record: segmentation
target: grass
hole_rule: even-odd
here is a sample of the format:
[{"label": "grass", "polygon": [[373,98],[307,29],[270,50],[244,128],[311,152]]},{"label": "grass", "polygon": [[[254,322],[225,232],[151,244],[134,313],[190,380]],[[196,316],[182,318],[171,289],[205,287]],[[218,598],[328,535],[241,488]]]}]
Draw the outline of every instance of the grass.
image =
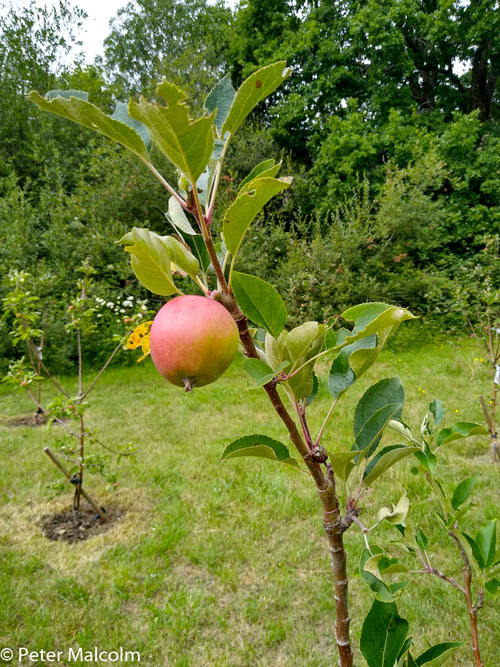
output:
[{"label": "grass", "polygon": [[[336,663],[333,633],[334,608],[327,549],[314,487],[306,475],[268,461],[240,458],[221,465],[219,456],[231,439],[258,431],[287,442],[286,434],[262,391],[250,390],[239,359],[219,382],[188,395],[162,381],[148,361],[137,367],[112,368],[103,376],[90,399],[89,420],[109,446],[132,440],[140,450],[135,460],[119,463],[119,489],[111,495],[98,477],[87,478],[88,489],[104,503],[119,505],[127,510],[125,517],[107,532],[81,544],[48,543],[35,523],[43,513],[70,506],[70,491],[57,498],[48,498],[45,487],[61,475],[41,451],[57,436],[58,428],[7,428],[4,418],[32,410],[28,399],[15,392],[0,395],[0,493],[3,501],[0,513],[0,646],[25,646],[35,650],[66,650],[71,646],[89,649],[141,651],[141,663],[151,667],[300,665],[306,667],[322,667]],[[428,401],[435,396],[444,401],[450,417],[482,422],[476,394],[487,391],[489,376],[474,351],[449,343],[411,351],[388,350],[367,378],[347,395],[326,431],[324,442],[330,449],[349,449],[352,439],[351,410],[366,387],[376,379],[399,374],[408,390],[404,420],[417,429]],[[467,643],[449,664],[471,666],[467,613],[459,593],[436,578],[417,578],[400,598],[400,613],[407,618],[419,653],[430,643],[464,638]],[[425,485],[409,473],[411,462],[403,462],[372,488],[364,503],[364,520],[370,525],[380,507],[397,501],[406,486],[414,523],[426,529],[436,567],[460,578],[460,565],[454,549],[437,528]],[[468,526],[474,535],[478,524],[494,517],[498,510],[498,467],[490,466],[487,438],[477,438],[448,446],[441,472],[446,488],[453,488],[462,478],[477,475],[481,480],[473,495],[481,506],[469,513]],[[346,535],[349,562],[353,638],[357,647],[363,618],[371,604],[371,592],[355,573],[362,542],[360,532],[353,527]],[[485,666],[497,666],[499,610],[492,601],[478,616]],[[329,403],[325,387],[311,409],[311,425],[316,432]],[[393,528],[381,526],[376,542],[397,538]],[[365,664],[357,651],[355,665]]]}]

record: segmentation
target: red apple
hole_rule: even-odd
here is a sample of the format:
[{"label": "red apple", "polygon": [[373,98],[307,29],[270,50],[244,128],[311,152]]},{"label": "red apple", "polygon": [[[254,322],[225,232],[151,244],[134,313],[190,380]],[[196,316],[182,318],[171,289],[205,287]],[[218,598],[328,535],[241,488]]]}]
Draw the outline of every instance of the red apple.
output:
[{"label": "red apple", "polygon": [[229,367],[237,351],[239,338],[237,325],[227,310],[218,302],[208,297],[188,295],[173,298],[160,309],[154,319],[150,333],[150,351],[153,362],[158,371],[171,383],[178,386],[184,386],[186,391],[191,391],[194,386],[200,387],[212,383]]}]

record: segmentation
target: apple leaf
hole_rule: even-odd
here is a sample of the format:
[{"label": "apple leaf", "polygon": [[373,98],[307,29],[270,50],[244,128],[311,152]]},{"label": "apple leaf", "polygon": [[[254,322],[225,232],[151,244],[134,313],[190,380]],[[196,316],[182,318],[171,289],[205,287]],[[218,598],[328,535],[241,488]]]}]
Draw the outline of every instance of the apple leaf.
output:
[{"label": "apple leaf", "polygon": [[451,503],[454,510],[458,510],[461,505],[466,501],[473,489],[479,480],[476,478],[468,478],[459,483],[454,491]]},{"label": "apple leaf", "polygon": [[500,589],[500,580],[496,577],[492,577],[492,578],[486,581],[485,586],[486,590],[495,598],[497,594]]},{"label": "apple leaf", "polygon": [[288,333],[285,343],[286,353],[293,364],[292,368],[289,372],[289,376],[296,369],[311,359],[311,363],[305,366],[287,380],[288,385],[297,399],[301,399],[310,395],[314,388],[314,375],[313,371],[315,362],[314,356],[319,353],[324,341],[326,333],[326,325],[315,322],[305,322]]},{"label": "apple leaf", "polygon": [[147,128],[155,144],[174,165],[194,184],[202,173],[209,162],[214,144],[213,124],[215,111],[210,116],[205,115],[194,121],[190,119],[188,108],[186,104],[186,93],[174,84],[163,81],[157,87],[157,93],[166,100],[167,106],[149,102],[142,96],[138,102],[131,98],[129,104],[129,112],[130,116],[142,122]]},{"label": "apple leaf", "polygon": [[396,505],[392,505],[392,509],[386,507],[382,507],[377,514],[377,521],[381,522],[385,520],[392,524],[396,524],[405,525],[405,521],[409,510],[409,501],[405,492]]},{"label": "apple leaf", "polygon": [[137,278],[147,289],[156,294],[168,296],[179,292],[173,281],[171,271],[171,261],[169,251],[161,237],[155,233],[148,230],[134,227],[131,232],[127,233],[118,243],[125,244],[125,250],[131,254],[131,264]]},{"label": "apple leaf", "polygon": [[390,420],[399,418],[403,408],[405,397],[405,392],[400,378],[396,377],[384,379],[369,387],[356,406],[354,416],[354,429],[355,447],[359,450],[367,450],[375,447],[378,442],[385,427]]},{"label": "apple leaf", "polygon": [[180,269],[186,273],[192,278],[195,279],[199,269],[199,262],[190,251],[185,246],[172,236],[162,236],[162,240],[166,245],[170,255],[171,261]]},{"label": "apple leaf", "polygon": [[128,104],[123,102],[117,102],[114,113],[109,117],[127,125],[133,129],[140,136],[149,152],[152,146],[152,141],[146,126],[138,120],[131,118],[128,112]]},{"label": "apple leaf", "polygon": [[437,437],[437,446],[439,447],[452,441],[476,435],[488,435],[487,429],[475,423],[463,422],[457,422],[451,426],[440,431]]},{"label": "apple leaf", "polygon": [[88,95],[79,91],[68,90],[70,91],[51,91],[44,97],[32,90],[27,97],[42,109],[71,120],[83,126],[98,132],[122,145],[137,155],[145,162],[149,162],[148,149],[142,137],[146,135],[147,131],[142,124],[132,127],[130,116],[125,116],[119,107],[112,116],[108,116],[96,106],[87,100]]},{"label": "apple leaf", "polygon": [[375,334],[359,340],[341,349],[337,357],[333,360],[328,381],[329,392],[333,398],[337,398],[351,386],[355,383],[356,380],[373,362],[378,354],[377,345],[377,336]]},{"label": "apple leaf", "polygon": [[378,601],[389,603],[394,601],[394,595],[385,583],[370,572],[365,569],[365,563],[374,555],[379,554],[383,554],[383,551],[377,546],[373,544],[371,553],[367,548],[362,549],[358,567],[360,575],[370,587],[371,590],[376,593],[377,599]]},{"label": "apple leaf", "polygon": [[245,189],[228,208],[225,213],[223,221],[223,234],[226,247],[232,255],[236,255],[247,230],[256,216],[273,196],[289,187],[289,182],[273,178],[266,177],[255,179],[246,185]]},{"label": "apple leaf", "polygon": [[476,544],[477,544],[483,558],[485,568],[490,567],[495,562],[496,542],[496,519],[493,519],[480,528],[477,533],[475,539]]},{"label": "apple leaf", "polygon": [[435,472],[437,465],[437,459],[436,455],[432,452],[428,444],[424,441],[424,451],[420,450],[414,451],[414,455],[423,467],[433,476]]},{"label": "apple leaf", "polygon": [[475,540],[470,536],[466,533],[462,532],[463,537],[465,538],[469,545],[471,549],[472,554],[478,565],[480,569],[484,569],[485,565],[484,558],[481,550]]},{"label": "apple leaf", "polygon": [[287,316],[285,305],[281,297],[275,288],[265,281],[257,277],[233,271],[231,287],[237,302],[246,317],[254,323],[263,327],[276,338],[284,328]]},{"label": "apple leaf", "polygon": [[369,667],[394,667],[407,636],[409,625],[407,621],[399,616],[396,603],[382,602],[376,599],[363,623],[360,644],[361,651]]},{"label": "apple leaf", "polygon": [[168,204],[168,211],[167,218],[177,232],[179,231],[189,235],[194,235],[197,233],[192,226],[187,217],[182,206],[175,197],[170,197]]},{"label": "apple leaf", "polygon": [[342,317],[349,321],[354,321],[355,327],[345,340],[348,344],[375,333],[390,329],[384,336],[384,340],[387,338],[388,334],[393,332],[399,325],[403,321],[416,318],[407,309],[378,302],[373,302],[358,305],[348,309],[342,313]]},{"label": "apple leaf", "polygon": [[314,401],[317,396],[319,389],[319,381],[317,376],[313,371],[313,387],[311,392],[305,399],[305,406],[307,407]]},{"label": "apple leaf", "polygon": [[434,429],[437,428],[444,418],[445,414],[445,411],[440,400],[435,398],[429,403],[428,410],[432,415],[434,419]]},{"label": "apple leaf", "polygon": [[206,272],[209,267],[211,263],[210,257],[203,238],[202,234],[196,234],[192,235],[187,235],[184,239],[187,244],[190,248],[193,254],[197,258],[203,272]]},{"label": "apple leaf", "polygon": [[221,137],[222,127],[227,117],[234,99],[236,92],[231,83],[229,75],[225,75],[211,90],[205,100],[204,108],[210,113],[216,110],[215,121],[215,125],[219,137]]},{"label": "apple leaf", "polygon": [[440,667],[451,655],[454,652],[464,644],[464,642],[444,642],[433,646],[426,650],[426,651],[416,658],[415,663],[417,667],[421,667],[425,665],[428,667]]},{"label": "apple leaf", "polygon": [[334,472],[338,477],[344,481],[348,479],[350,474],[355,466],[353,462],[353,459],[360,455],[358,451],[351,451],[349,452],[327,452]]},{"label": "apple leaf", "polygon": [[244,190],[246,185],[248,185],[252,181],[257,178],[269,177],[271,178],[275,177],[279,170],[281,166],[281,162],[275,164],[274,159],[268,159],[256,165],[243,181],[241,182],[240,187],[240,193]]},{"label": "apple leaf", "polygon": [[228,131],[232,137],[241,124],[257,104],[274,92],[290,73],[290,69],[286,67],[286,61],[280,61],[258,70],[245,80],[237,91],[232,102],[231,107],[222,127],[221,135],[223,139]]},{"label": "apple leaf", "polygon": [[364,482],[365,486],[369,486],[380,476],[387,470],[401,460],[418,450],[414,447],[405,445],[391,445],[381,450],[370,462],[367,466],[364,475]]},{"label": "apple leaf", "polygon": [[246,456],[253,456],[260,457],[287,464],[300,469],[296,459],[291,458],[287,447],[282,443],[264,435],[257,434],[242,437],[231,443],[225,450],[222,456],[222,460],[227,460],[231,458]]},{"label": "apple leaf", "polygon": [[283,362],[274,372],[263,360],[253,358],[246,358],[243,364],[243,367],[246,372],[254,378],[256,387],[264,385],[269,382],[287,366],[290,365],[288,361]]}]

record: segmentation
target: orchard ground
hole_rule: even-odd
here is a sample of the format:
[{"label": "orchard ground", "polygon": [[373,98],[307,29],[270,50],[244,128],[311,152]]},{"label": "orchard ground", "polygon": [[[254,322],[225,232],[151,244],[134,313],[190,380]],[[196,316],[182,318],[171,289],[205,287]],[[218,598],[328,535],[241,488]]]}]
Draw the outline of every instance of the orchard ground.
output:
[{"label": "orchard ground", "polygon": [[[119,506],[127,512],[109,531],[74,545],[45,540],[37,523],[42,515],[71,506],[71,489],[55,499],[47,495],[46,485],[60,480],[60,474],[43,453],[43,446],[52,446],[59,427],[7,427],[8,418],[33,410],[28,398],[2,389],[0,400],[0,490],[2,501],[0,512],[0,646],[67,652],[70,646],[103,651],[140,651],[141,663],[149,667],[279,665],[327,667],[335,654],[331,573],[315,492],[305,474],[266,460],[235,459],[222,464],[219,459],[226,445],[239,436],[264,433],[288,444],[286,432],[277,421],[263,391],[249,389],[252,383],[242,370],[240,357],[218,382],[187,394],[163,381],[148,360],[135,367],[114,367],[105,373],[90,400],[89,425],[100,428],[101,439],[110,445],[131,441],[140,448],[135,460],[119,463],[119,488],[111,495],[97,476],[87,476],[87,487],[105,506]],[[416,350],[387,350],[377,364],[341,402],[327,429],[324,443],[328,450],[350,449],[353,423],[347,416],[367,386],[377,379],[399,374],[407,390],[407,404],[402,419],[417,430],[428,402],[436,395],[448,409],[445,425],[459,419],[483,423],[477,393],[488,393],[491,377],[473,344],[450,341]],[[452,664],[471,665],[467,611],[458,592],[434,577],[420,575],[397,602],[402,616],[407,618],[419,653],[431,642],[467,639]],[[403,472],[413,464],[405,460],[376,482],[364,501],[364,524],[372,524],[380,506],[396,502],[407,485],[411,516],[430,538],[433,566],[460,578],[460,562],[451,544],[443,541],[424,482]],[[480,513],[469,512],[468,526],[472,534],[498,510],[499,467],[489,464],[489,441],[483,437],[448,444],[441,476],[451,489],[464,477],[480,477],[471,500],[482,498]],[[345,534],[349,560],[352,626],[355,648],[373,594],[355,573],[363,538],[355,525]],[[479,626],[485,665],[497,665],[500,609],[494,602],[479,613]],[[313,431],[317,431],[330,401],[325,386],[310,409]],[[394,527],[381,525],[378,543],[398,538]],[[357,651],[355,664],[365,664]],[[385,444],[397,441],[385,434]]]}]

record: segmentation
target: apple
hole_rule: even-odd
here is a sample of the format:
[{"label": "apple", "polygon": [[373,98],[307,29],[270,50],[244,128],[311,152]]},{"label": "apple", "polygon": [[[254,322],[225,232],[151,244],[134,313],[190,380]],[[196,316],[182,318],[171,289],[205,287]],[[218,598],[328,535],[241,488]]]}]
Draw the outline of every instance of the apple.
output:
[{"label": "apple", "polygon": [[238,348],[239,336],[237,325],[227,310],[220,303],[209,297],[190,295],[176,297],[167,302],[156,314],[150,332],[150,351],[153,362],[158,371],[172,384],[185,387],[185,391],[191,391],[195,386],[199,387],[212,383],[225,372],[233,360]]}]

